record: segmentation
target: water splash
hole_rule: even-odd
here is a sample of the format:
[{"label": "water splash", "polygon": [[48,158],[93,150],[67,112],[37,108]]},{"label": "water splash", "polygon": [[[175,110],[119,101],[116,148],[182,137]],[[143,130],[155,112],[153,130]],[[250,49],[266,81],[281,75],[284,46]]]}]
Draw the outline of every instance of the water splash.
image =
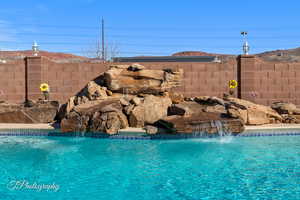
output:
[{"label": "water splash", "polygon": [[[213,138],[214,141],[216,138],[216,140],[221,143],[230,143],[233,138],[232,134],[228,129],[226,124],[219,120],[213,120],[209,123],[201,123],[193,125],[193,135],[195,136],[199,136],[202,138]],[[217,129],[216,133],[208,133],[208,129],[213,129],[211,128],[215,128]],[[202,141],[205,142],[211,142],[212,140],[213,139],[204,139],[208,141]]]}]

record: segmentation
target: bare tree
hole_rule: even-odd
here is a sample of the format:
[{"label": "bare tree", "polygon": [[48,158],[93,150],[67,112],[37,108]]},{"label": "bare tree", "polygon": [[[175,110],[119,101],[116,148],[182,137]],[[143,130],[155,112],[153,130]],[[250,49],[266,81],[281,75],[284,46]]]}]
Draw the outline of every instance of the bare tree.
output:
[{"label": "bare tree", "polygon": [[120,55],[120,50],[119,46],[116,42],[112,42],[106,45],[104,49],[104,57],[103,59],[102,52],[102,47],[100,41],[97,41],[96,43],[87,49],[89,50],[83,50],[84,53],[87,57],[100,59],[106,61],[112,61],[112,58]]}]

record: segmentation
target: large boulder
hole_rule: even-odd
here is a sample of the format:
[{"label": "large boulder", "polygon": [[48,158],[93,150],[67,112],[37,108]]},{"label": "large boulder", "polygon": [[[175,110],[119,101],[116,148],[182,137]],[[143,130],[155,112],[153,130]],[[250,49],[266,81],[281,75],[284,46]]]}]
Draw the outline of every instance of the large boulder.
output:
[{"label": "large boulder", "polygon": [[0,115],[0,123],[18,123],[29,124],[38,123],[35,120],[30,117],[22,110],[14,110],[16,111],[1,112]]},{"label": "large boulder", "polygon": [[57,101],[38,101],[40,102],[30,104],[30,106],[27,105],[29,104],[0,104],[0,123],[50,123],[54,121],[57,113],[58,112],[59,104]]},{"label": "large boulder", "polygon": [[130,113],[129,117],[129,121],[130,127],[135,127],[139,128],[144,127],[145,121],[145,109],[143,105],[139,106],[137,106],[134,108],[133,109]]},{"label": "large boulder", "polygon": [[128,128],[128,122],[127,118],[122,111],[123,107],[120,103],[120,98],[116,98],[114,99],[110,98],[105,100],[98,101],[97,103],[93,102],[85,103],[87,104],[82,104],[77,106],[62,120],[61,125],[61,132],[95,132],[111,134],[116,134],[119,129]]},{"label": "large boulder", "polygon": [[221,113],[226,114],[226,110],[224,105],[218,104],[213,103],[213,104],[207,102],[201,101],[203,102],[197,101],[199,102],[191,101],[185,101],[178,104],[174,104],[168,108],[168,115],[177,115],[188,116],[204,112],[211,113]]},{"label": "large boulder", "polygon": [[94,81],[90,81],[87,85],[86,90],[83,92],[85,92],[85,96],[87,96],[89,100],[95,100],[108,98],[106,97],[108,96],[106,91],[107,90],[106,88],[99,85]]},{"label": "large boulder", "polygon": [[177,104],[173,104],[173,105],[169,107],[168,111],[168,115],[178,115],[187,116],[201,112],[207,107],[196,102],[191,101],[187,101]]},{"label": "large boulder", "polygon": [[241,119],[237,119],[223,118],[220,114],[216,113],[207,113],[204,112],[189,116],[181,116],[175,115],[166,117],[156,122],[154,125],[160,129],[164,129],[164,133],[175,134],[180,134],[178,133],[185,134],[225,134],[223,132],[236,134],[240,133],[244,131],[244,125]]},{"label": "large boulder", "polygon": [[140,66],[138,67],[130,65],[115,65],[117,66],[112,66],[109,70],[104,73],[105,83],[109,90],[115,92],[133,94],[145,93],[152,94],[158,94],[167,90],[174,87],[180,86],[183,70],[176,71],[168,70],[148,70]]},{"label": "large boulder", "polygon": [[19,104],[15,104],[3,102],[4,103],[0,103],[0,113],[10,112],[22,109],[23,105]]},{"label": "large boulder", "polygon": [[231,97],[227,97],[229,98],[226,98],[227,114],[232,117],[237,118],[239,118],[243,120],[245,124],[250,125],[257,125],[268,124],[274,122],[282,122],[283,118],[274,110],[270,107],[262,105],[260,105],[244,100]]},{"label": "large boulder", "polygon": [[280,114],[291,114],[289,115],[296,114],[300,114],[300,109],[296,107],[297,106],[291,103],[280,102],[276,102],[271,105],[271,108],[275,110]]},{"label": "large boulder", "polygon": [[103,74],[102,74],[95,79],[91,81],[81,90],[74,96],[70,97],[66,103],[62,105],[60,109],[59,108],[58,118],[59,122],[61,120],[71,112],[73,108],[79,105],[88,103],[92,101],[94,101],[98,102],[112,97],[112,92],[105,87],[104,78]]},{"label": "large boulder", "polygon": [[219,105],[225,106],[225,101],[222,99],[217,97],[205,96],[198,96],[200,97],[196,97],[195,96],[194,101],[199,103],[203,105],[208,105],[212,106]]},{"label": "large boulder", "polygon": [[59,103],[56,101],[43,101],[39,102],[31,107],[27,107],[23,108],[23,111],[31,118],[37,123],[49,123],[53,122],[57,114],[59,107]]},{"label": "large boulder", "polygon": [[133,110],[131,112],[129,116],[129,120],[131,128],[132,127],[143,127],[145,123],[146,124],[151,124],[168,115],[168,108],[172,103],[171,99],[167,96],[163,96],[145,95],[145,96],[139,105],[135,106]]},{"label": "large boulder", "polygon": [[178,93],[173,91],[169,91],[171,92],[168,92],[168,96],[169,96],[173,104],[178,104],[184,102],[184,98],[183,94]]}]

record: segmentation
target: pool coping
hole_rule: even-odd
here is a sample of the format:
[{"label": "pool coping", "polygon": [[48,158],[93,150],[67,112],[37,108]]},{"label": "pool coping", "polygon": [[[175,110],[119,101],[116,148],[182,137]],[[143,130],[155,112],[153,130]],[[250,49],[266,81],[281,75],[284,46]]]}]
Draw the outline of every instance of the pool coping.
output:
[{"label": "pool coping", "polygon": [[[0,124],[0,136],[52,136],[75,137],[88,137],[108,139],[117,139],[138,140],[161,139],[179,139],[200,138],[204,137],[200,134],[165,134],[147,135],[145,131],[141,128],[129,128],[120,130],[117,135],[112,135],[97,133],[61,133],[59,129],[53,124]],[[300,135],[300,124],[270,124],[272,125],[248,126],[245,127],[245,131],[235,136],[236,137],[247,137],[270,136],[291,136]],[[214,134],[208,137],[216,137]]]}]

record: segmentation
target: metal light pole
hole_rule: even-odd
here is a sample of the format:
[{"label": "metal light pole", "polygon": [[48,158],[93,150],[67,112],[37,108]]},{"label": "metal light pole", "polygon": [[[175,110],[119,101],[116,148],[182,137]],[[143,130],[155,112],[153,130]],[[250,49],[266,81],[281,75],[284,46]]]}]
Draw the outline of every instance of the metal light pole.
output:
[{"label": "metal light pole", "polygon": [[32,46],[33,56],[38,56],[39,50],[39,46],[36,41],[34,41]]},{"label": "metal light pole", "polygon": [[244,55],[249,55],[249,53],[250,47],[248,42],[247,39],[248,32],[244,31],[242,31],[241,34],[243,37],[244,42],[243,47],[243,51]]}]

